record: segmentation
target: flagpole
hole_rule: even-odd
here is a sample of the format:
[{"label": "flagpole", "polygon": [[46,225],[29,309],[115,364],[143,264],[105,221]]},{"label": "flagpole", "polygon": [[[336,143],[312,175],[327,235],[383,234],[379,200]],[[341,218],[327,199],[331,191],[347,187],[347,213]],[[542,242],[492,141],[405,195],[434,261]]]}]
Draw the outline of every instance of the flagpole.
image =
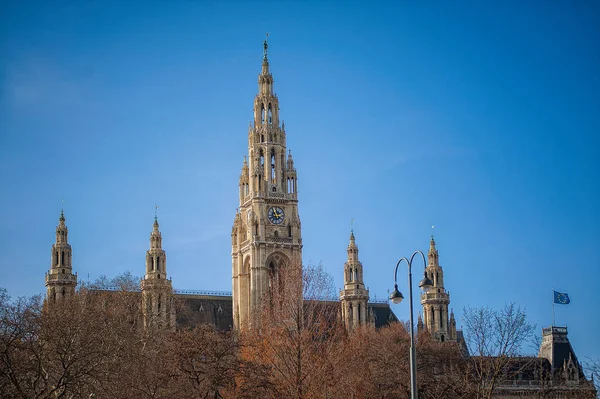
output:
[{"label": "flagpole", "polygon": [[555,311],[554,306],[555,308],[554,297],[554,289],[552,289],[553,293],[552,305],[552,309],[553,323],[552,325],[554,328],[555,324]]}]

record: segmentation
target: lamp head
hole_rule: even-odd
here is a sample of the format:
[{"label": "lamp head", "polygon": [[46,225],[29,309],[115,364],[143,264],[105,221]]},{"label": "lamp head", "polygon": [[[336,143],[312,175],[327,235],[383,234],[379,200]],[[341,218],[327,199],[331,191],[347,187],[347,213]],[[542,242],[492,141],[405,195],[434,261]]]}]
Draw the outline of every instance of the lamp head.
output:
[{"label": "lamp head", "polygon": [[425,271],[424,272],[424,276],[420,283],[419,282],[419,286],[424,292],[428,292],[432,287],[433,289],[433,282],[428,277]]},{"label": "lamp head", "polygon": [[392,293],[390,294],[389,299],[395,304],[399,304],[403,299],[404,298],[401,292],[399,292],[397,284],[395,284],[395,287]]}]

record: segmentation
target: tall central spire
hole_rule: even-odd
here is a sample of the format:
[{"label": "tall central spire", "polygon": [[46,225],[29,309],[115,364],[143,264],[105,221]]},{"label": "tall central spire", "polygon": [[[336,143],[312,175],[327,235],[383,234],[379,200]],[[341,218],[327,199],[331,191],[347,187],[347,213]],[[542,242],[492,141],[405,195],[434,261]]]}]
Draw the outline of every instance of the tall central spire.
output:
[{"label": "tall central spire", "polygon": [[279,102],[273,86],[274,80],[269,68],[267,36],[263,43],[262,67],[258,77],[258,91],[254,99],[253,118],[248,130],[248,156],[244,159],[239,180],[239,206],[236,212],[232,232],[232,277],[234,326],[241,329],[251,325],[262,309],[270,301],[262,299],[266,295],[273,295],[272,288],[278,284],[280,271],[288,267],[301,267],[301,251],[302,247],[301,228],[298,210],[297,183],[297,174],[291,154],[287,155],[285,126],[279,119]]}]

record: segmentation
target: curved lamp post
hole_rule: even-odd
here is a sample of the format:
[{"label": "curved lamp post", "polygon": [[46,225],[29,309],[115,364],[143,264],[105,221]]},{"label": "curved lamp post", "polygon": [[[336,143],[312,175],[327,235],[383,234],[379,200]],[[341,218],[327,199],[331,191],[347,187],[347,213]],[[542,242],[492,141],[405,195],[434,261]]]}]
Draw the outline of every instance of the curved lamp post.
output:
[{"label": "curved lamp post", "polygon": [[[394,277],[395,284],[394,289],[389,298],[394,304],[399,304],[404,297],[398,289],[397,280],[397,275],[398,267],[403,260],[408,263],[408,280],[409,296],[410,318],[410,338],[411,342],[410,347],[410,365],[411,387],[411,399],[417,399],[416,365],[416,354],[414,342],[413,300],[412,289],[412,274],[411,269],[413,260],[416,254],[420,254],[424,263],[424,268],[426,268],[426,260],[424,255],[419,249],[411,255],[410,260],[404,257],[399,260],[396,265]],[[427,276],[424,269],[424,277],[419,284],[419,286],[424,292],[428,292],[433,287],[433,283]]]}]

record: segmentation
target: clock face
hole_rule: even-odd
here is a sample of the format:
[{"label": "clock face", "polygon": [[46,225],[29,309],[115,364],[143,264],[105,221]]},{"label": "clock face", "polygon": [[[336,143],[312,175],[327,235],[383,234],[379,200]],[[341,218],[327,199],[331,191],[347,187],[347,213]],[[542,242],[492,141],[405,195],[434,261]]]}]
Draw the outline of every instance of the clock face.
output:
[{"label": "clock face", "polygon": [[270,222],[274,224],[281,224],[284,220],[284,210],[279,207],[270,207],[268,211],[268,217]]}]

